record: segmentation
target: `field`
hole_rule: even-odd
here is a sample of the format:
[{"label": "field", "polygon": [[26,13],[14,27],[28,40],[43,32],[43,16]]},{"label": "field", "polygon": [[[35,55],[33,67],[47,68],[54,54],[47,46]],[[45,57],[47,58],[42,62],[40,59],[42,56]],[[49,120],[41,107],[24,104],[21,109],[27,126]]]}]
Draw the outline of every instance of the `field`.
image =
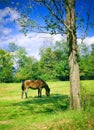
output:
[{"label": "field", "polygon": [[29,90],[28,94],[29,98],[27,99],[21,99],[21,83],[1,83],[0,86],[0,130],[94,130],[94,80],[91,80],[87,81],[81,81],[81,85],[82,105],[82,110],[78,111],[70,110],[69,107],[69,96],[70,90],[68,81],[60,82],[62,81],[52,82],[47,82],[51,90],[51,94],[50,97],[46,97],[45,94],[45,90],[43,90],[42,94],[42,98],[38,98],[37,95],[37,90]]}]

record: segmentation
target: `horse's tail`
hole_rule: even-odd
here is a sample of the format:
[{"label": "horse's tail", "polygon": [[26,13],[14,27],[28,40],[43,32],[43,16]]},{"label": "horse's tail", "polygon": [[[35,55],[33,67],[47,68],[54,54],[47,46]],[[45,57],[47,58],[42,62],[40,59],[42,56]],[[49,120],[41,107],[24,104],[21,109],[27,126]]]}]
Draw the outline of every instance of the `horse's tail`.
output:
[{"label": "horse's tail", "polygon": [[24,81],[22,81],[22,87],[21,85],[23,92],[24,90]]}]

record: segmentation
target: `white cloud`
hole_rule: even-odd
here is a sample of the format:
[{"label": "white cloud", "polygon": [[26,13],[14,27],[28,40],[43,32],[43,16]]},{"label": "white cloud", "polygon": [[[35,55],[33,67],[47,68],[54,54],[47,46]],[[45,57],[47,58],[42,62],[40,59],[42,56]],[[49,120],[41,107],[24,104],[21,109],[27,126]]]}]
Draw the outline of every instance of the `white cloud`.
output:
[{"label": "white cloud", "polygon": [[39,58],[39,50],[41,46],[48,46],[55,43],[55,41],[61,41],[63,37],[59,34],[58,35],[54,35],[39,33],[30,33],[26,36],[24,36],[24,35],[20,33],[21,34],[18,34],[14,36],[10,36],[4,37],[1,39],[0,40],[0,46],[2,45],[6,46],[5,45],[7,46],[9,43],[14,42],[16,44],[25,48],[28,54],[28,55],[36,57],[38,60]]},{"label": "white cloud", "polygon": [[[26,36],[25,36],[21,33],[19,34],[13,35],[9,35],[6,37],[3,36],[0,40],[0,46],[4,46],[2,45],[6,46],[4,45],[8,46],[9,43],[13,42],[19,46],[21,46],[25,48],[29,56],[33,56],[37,58],[38,60],[39,58],[39,50],[41,46],[48,46],[52,45],[57,41],[66,40],[66,36],[61,36],[60,34],[54,35],[47,34],[43,33],[30,33]],[[84,41],[85,43],[89,45],[93,43],[94,43],[94,36],[92,37],[87,37]],[[78,39],[79,44],[81,41],[81,39]]]},{"label": "white cloud", "polygon": [[[3,35],[10,35],[8,34],[12,33],[13,30],[12,25],[13,25],[13,21],[19,18],[20,16],[20,14],[15,10],[10,9],[12,8],[7,7],[3,9],[0,9],[0,37]],[[17,26],[17,24],[14,25]]]},{"label": "white cloud", "polygon": [[85,43],[89,45],[93,43],[94,43],[94,36],[90,37],[86,37],[84,41]]},{"label": "white cloud", "polygon": [[83,39],[77,39],[78,44],[81,44],[81,42],[85,43],[85,44],[89,46],[94,43],[94,36],[90,37],[86,37],[83,41],[81,40]]},{"label": "white cloud", "polygon": [[14,10],[9,7],[7,7],[3,9],[0,9],[0,23],[4,24],[8,24],[7,23],[17,19],[21,16],[20,15],[18,12],[18,10],[17,12],[14,8]]},{"label": "white cloud", "polygon": [[7,35],[11,33],[12,31],[12,29],[8,28],[2,28],[2,33],[5,35]]}]

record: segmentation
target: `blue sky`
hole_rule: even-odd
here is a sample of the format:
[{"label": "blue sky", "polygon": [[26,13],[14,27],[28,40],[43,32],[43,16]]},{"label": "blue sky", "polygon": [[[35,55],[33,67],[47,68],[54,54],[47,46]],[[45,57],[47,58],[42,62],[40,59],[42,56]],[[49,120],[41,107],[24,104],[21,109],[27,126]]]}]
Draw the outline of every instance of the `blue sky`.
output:
[{"label": "blue sky", "polygon": [[[9,3],[7,4],[1,4],[0,2],[0,48],[4,48],[8,46],[9,43],[13,42],[18,45],[26,48],[26,50],[28,53],[28,55],[35,56],[37,58],[39,58],[39,48],[42,46],[48,46],[55,43],[57,41],[61,41],[62,39],[66,39],[65,36],[61,36],[61,34],[53,35],[53,36],[48,33],[44,34],[45,33],[41,33],[29,32],[27,36],[23,36],[25,35],[19,31],[21,29],[20,25],[16,22],[13,21],[17,19],[20,17],[21,13],[21,11],[25,11],[26,7],[28,6],[32,6],[30,2],[30,0],[20,0],[17,2],[18,0],[14,0],[17,4],[16,8],[13,8],[11,11],[11,7],[14,7],[14,3],[13,0],[9,0]],[[46,9],[45,8],[41,8],[35,9],[34,7],[34,10],[30,13],[30,17],[34,20],[34,18],[38,22],[43,25],[44,24],[42,18],[41,20],[40,15],[46,15],[48,13]],[[94,5],[94,1],[92,0],[78,0],[78,2],[77,4],[81,5],[82,3],[80,2],[85,1],[84,6],[86,10],[90,7],[90,10],[92,15],[90,17],[89,23],[93,23],[94,24],[94,11],[93,9]],[[94,43],[94,26],[93,26],[90,28],[89,26],[88,31],[87,36],[86,36],[84,41],[88,44]],[[78,29],[77,34],[79,38],[78,40],[80,43],[80,35],[82,31],[83,30]],[[77,9],[79,12],[79,14],[84,16],[85,19],[87,19],[87,18],[83,12],[78,8]],[[91,5],[87,4],[88,1],[92,3]],[[85,28],[85,24],[83,24],[83,28]],[[83,6],[81,7],[83,11],[84,12]],[[27,1],[29,1],[29,3],[27,6]],[[80,13],[81,11],[81,14]]]}]

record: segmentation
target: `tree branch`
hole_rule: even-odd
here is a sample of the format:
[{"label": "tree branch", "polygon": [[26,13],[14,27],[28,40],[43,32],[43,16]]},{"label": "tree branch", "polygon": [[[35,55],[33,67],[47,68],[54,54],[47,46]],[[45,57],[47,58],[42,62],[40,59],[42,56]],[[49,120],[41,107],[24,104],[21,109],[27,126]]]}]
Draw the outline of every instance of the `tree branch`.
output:
[{"label": "tree branch", "polygon": [[51,8],[47,3],[48,2],[43,1],[42,3],[44,4],[54,17],[61,23],[71,32],[73,31],[70,29],[70,28],[63,19],[60,19]]}]

